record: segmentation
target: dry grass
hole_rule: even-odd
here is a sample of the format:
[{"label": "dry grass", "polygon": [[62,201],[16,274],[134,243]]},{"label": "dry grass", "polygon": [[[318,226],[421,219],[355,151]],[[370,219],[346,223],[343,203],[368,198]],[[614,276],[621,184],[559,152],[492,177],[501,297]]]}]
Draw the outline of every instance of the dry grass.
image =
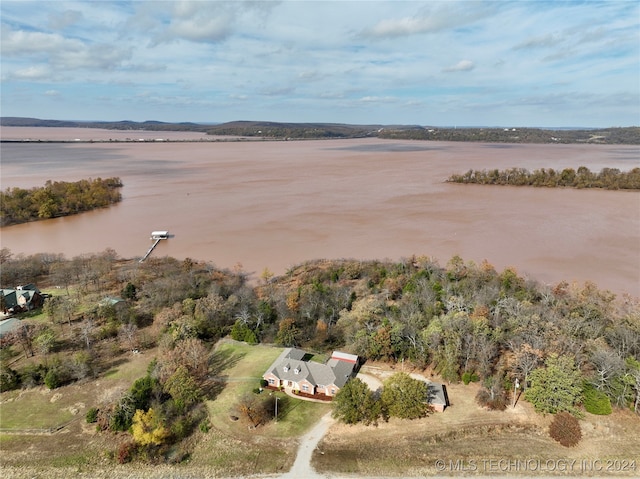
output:
[{"label": "dry grass", "polygon": [[[581,459],[616,459],[637,460],[640,456],[640,418],[628,412],[619,411],[610,416],[596,416],[588,414],[581,422],[583,433],[583,441],[576,448],[564,448],[548,436],[548,425],[552,416],[539,416],[527,402],[520,401],[515,409],[510,407],[505,412],[489,411],[478,406],[474,399],[479,386],[472,384],[468,386],[460,385],[448,385],[448,391],[452,406],[443,413],[436,413],[422,420],[410,421],[393,419],[376,427],[334,425],[318,447],[321,452],[314,455],[313,464],[318,471],[329,473],[346,473],[361,476],[388,476],[393,477],[426,476],[447,473],[459,475],[461,471],[452,471],[449,465],[460,460],[464,463],[475,462],[477,467],[473,474],[495,475],[500,472],[485,468],[485,461],[507,459],[523,460],[532,459],[550,460],[560,459],[577,460],[579,465]],[[435,470],[438,459],[446,461],[447,470]],[[576,465],[574,473],[581,473]],[[632,471],[627,475],[638,475]]]},{"label": "dry grass", "polygon": [[[2,404],[1,427],[10,427],[13,432],[0,434],[0,474],[4,477],[73,477],[81,473],[94,477],[164,477],[177,474],[187,477],[211,477],[277,473],[288,470],[293,462],[297,448],[296,439],[329,410],[330,406],[291,399],[287,406],[285,398],[280,401],[279,421],[250,431],[242,421],[232,422],[229,417],[237,398],[258,386],[262,373],[280,353],[282,349],[263,346],[254,346],[233,342],[221,342],[215,355],[214,370],[219,379],[229,378],[221,392],[211,401],[207,402],[212,427],[208,433],[197,432],[182,449],[189,451],[188,459],[184,463],[173,466],[147,466],[139,464],[114,467],[114,460],[109,456],[127,436],[123,434],[96,433],[94,425],[86,424],[84,417],[88,408],[99,404],[109,396],[116,396],[129,387],[134,380],[144,375],[148,364],[155,355],[155,351],[146,351],[140,355],[125,354],[112,360],[112,367],[96,381],[74,384],[51,391],[45,388],[4,393],[0,397]],[[76,419],[54,434],[28,433],[23,429],[56,426],[70,419]]]},{"label": "dry grass", "polygon": [[[30,419],[21,411],[35,409],[43,421],[50,414],[52,424],[70,416],[77,419],[55,434],[0,433],[0,473],[2,477],[21,478],[43,477],[52,478],[74,477],[80,474],[91,478],[228,477],[281,473],[290,469],[297,451],[297,438],[329,410],[330,405],[292,401],[288,410],[281,412],[280,421],[250,431],[241,421],[234,422],[228,418],[237,395],[253,390],[263,370],[279,355],[280,349],[226,342],[218,347],[219,375],[246,379],[227,382],[221,393],[207,404],[213,428],[207,433],[198,432],[191,438],[190,455],[183,463],[172,466],[151,466],[140,464],[117,466],[108,454],[126,439],[126,435],[98,434],[84,419],[85,411],[104,396],[130,386],[131,382],[144,374],[153,352],[116,358],[111,372],[97,381],[63,387],[54,391],[38,390],[2,394],[1,422],[20,428],[29,427],[35,416]],[[447,386],[453,407],[418,421],[392,420],[377,427],[334,425],[319,446],[320,454],[315,453],[313,465],[318,470],[325,473],[380,477],[400,477],[442,475],[452,471],[435,471],[435,460],[475,462],[481,466],[483,460],[500,459],[634,459],[640,457],[640,418],[625,410],[609,416],[588,415],[580,421],[584,438],[576,448],[564,448],[550,438],[547,433],[551,417],[539,415],[524,401],[504,412],[485,411],[475,403],[477,384]],[[476,471],[492,477],[496,471]],[[51,402],[55,394],[61,395]]]}]

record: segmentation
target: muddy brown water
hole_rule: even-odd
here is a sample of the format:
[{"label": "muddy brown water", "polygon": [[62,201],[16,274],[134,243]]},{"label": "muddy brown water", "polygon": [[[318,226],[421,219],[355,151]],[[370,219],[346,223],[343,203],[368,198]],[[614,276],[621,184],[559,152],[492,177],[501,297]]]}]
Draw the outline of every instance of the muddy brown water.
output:
[{"label": "muddy brown water", "polygon": [[[60,252],[68,257],[113,248],[123,257],[141,257],[150,245],[151,230],[169,230],[174,237],[161,243],[153,254],[207,260],[222,268],[240,264],[257,278],[265,267],[278,274],[306,260],[322,258],[398,259],[416,254],[436,257],[443,266],[454,254],[479,263],[485,258],[499,270],[512,265],[518,272],[546,283],[589,280],[612,291],[640,296],[640,192],[459,185],[444,183],[448,175],[473,169],[522,167],[530,169],[586,166],[595,171],[607,166],[626,170],[640,166],[640,152],[637,146],[572,145],[517,145],[379,140],[374,138],[351,140],[242,142],[2,143],[1,188],[41,186],[46,180],[73,181],[83,178],[118,176],[124,181],[123,201],[116,206],[79,215],[2,228],[0,244],[15,253]],[[91,139],[159,138],[196,140],[203,135],[196,133],[136,132],[57,128],[3,128],[2,138]]]}]

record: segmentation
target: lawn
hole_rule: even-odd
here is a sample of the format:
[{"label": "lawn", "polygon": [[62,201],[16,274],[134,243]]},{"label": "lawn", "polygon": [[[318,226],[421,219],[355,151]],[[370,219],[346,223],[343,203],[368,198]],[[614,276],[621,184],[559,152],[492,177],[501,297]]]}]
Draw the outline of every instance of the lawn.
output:
[{"label": "lawn", "polygon": [[[315,424],[326,412],[330,411],[331,405],[308,402],[286,396],[282,393],[275,393],[279,398],[278,422],[273,421],[266,425],[251,430],[243,420],[231,421],[231,415],[236,415],[235,408],[238,399],[246,394],[254,394],[253,390],[259,386],[262,374],[281,352],[281,348],[232,342],[223,342],[218,346],[214,363],[220,365],[218,373],[220,378],[227,378],[226,386],[215,399],[207,402],[212,428],[197,445],[192,457],[193,463],[210,468],[217,474],[232,476],[262,473],[276,473],[288,470],[294,459],[297,448],[295,439]],[[261,394],[269,394],[272,392],[264,390]]]},{"label": "lawn", "polygon": [[[285,472],[292,466],[297,450],[297,438],[311,427],[331,409],[331,405],[307,402],[278,393],[279,401],[278,421],[250,430],[242,420],[231,421],[237,397],[252,393],[259,385],[262,374],[283,349],[260,345],[253,346],[232,341],[221,341],[213,357],[212,376],[224,386],[217,395],[206,402],[209,411],[211,428],[208,432],[197,431],[191,439],[193,446],[187,461],[174,466],[173,472],[182,471],[195,477],[212,476],[234,477],[255,474],[272,474]],[[85,423],[84,416],[89,408],[98,404],[103,395],[127,389],[135,379],[144,375],[148,364],[155,357],[156,351],[146,351],[141,355],[124,354],[113,359],[111,367],[97,380],[65,386],[52,391],[42,387],[23,391],[11,391],[0,395],[2,413],[0,426],[15,430],[10,434],[0,434],[0,444],[3,451],[2,466],[10,467],[13,473],[24,466],[35,467],[57,466],[51,472],[71,467],[75,472],[92,470],[112,463],[106,458],[105,453],[114,449],[118,437],[107,434],[98,434],[93,427]],[[52,435],[19,433],[20,430],[55,427],[71,420],[75,420],[62,430]],[[25,452],[25,443],[29,444],[29,452]],[[145,470],[140,477],[150,472]]]},{"label": "lawn", "polygon": [[[244,435],[244,428],[240,431],[239,424],[229,419],[239,398],[246,394],[254,394],[253,390],[259,386],[262,375],[283,350],[279,348],[259,345],[249,345],[242,343],[225,342],[219,345],[216,353],[219,357],[218,362],[228,366],[223,369],[220,376],[228,379],[223,391],[212,401],[208,402],[209,411],[212,424],[221,431],[228,433]],[[279,420],[259,429],[258,434],[284,438],[299,436],[317,422],[321,416],[330,410],[330,405],[314,403],[291,398],[282,393],[274,393],[279,399]],[[270,394],[270,391],[265,391],[260,394]]]},{"label": "lawn", "polygon": [[135,379],[144,376],[149,362],[154,356],[154,351],[148,351],[144,354],[132,356],[128,353],[119,358],[115,358],[113,362],[114,366],[102,377],[93,381],[75,383],[52,390],[43,386],[31,389],[3,392],[0,396],[1,411],[0,420],[0,428],[12,430],[24,430],[56,428],[79,416],[84,420],[84,415],[88,409],[99,404],[102,395],[112,390],[128,388]]}]

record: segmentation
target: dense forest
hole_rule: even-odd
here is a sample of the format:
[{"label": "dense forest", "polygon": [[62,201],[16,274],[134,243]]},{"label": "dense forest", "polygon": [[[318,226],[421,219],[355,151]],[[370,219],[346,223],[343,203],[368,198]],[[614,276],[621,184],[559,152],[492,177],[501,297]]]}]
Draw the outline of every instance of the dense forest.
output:
[{"label": "dense forest", "polygon": [[[637,297],[617,296],[590,283],[543,285],[521,276],[512,267],[498,273],[488,262],[478,265],[455,256],[444,267],[429,257],[415,257],[398,262],[376,261],[312,261],[296,267],[280,278],[265,270],[255,287],[242,270],[222,271],[209,264],[161,257],[144,263],[118,260],[114,251],[67,260],[57,255],[14,256],[5,249],[0,256],[3,286],[38,281],[56,285],[73,293],[45,305],[52,323],[3,340],[3,358],[21,350],[34,352],[33,344],[44,344],[42,351],[59,350],[63,345],[92,353],[92,345],[109,338],[118,338],[124,347],[149,347],[158,344],[168,352],[158,359],[159,367],[184,348],[184,354],[200,345],[204,355],[217,340],[228,335],[237,340],[300,347],[320,352],[338,349],[354,352],[366,360],[413,363],[418,368],[428,368],[450,382],[479,380],[484,385],[483,403],[501,409],[516,378],[532,392],[526,397],[544,412],[577,411],[591,395],[614,407],[640,409],[640,304]],[[546,404],[549,393],[535,389],[546,377],[532,383],[531,379],[559,369],[570,386],[571,395],[561,403]],[[126,300],[118,306],[87,307],[82,301],[90,295],[118,295]],[[39,372],[13,371],[14,385],[44,382],[47,365]],[[59,382],[73,380],[77,367],[61,366]],[[55,339],[66,329],[72,335],[62,343]],[[198,373],[187,368],[201,391],[205,386],[197,382]],[[99,370],[99,357],[86,360]],[[48,337],[39,340],[45,330]]]},{"label": "dense forest", "polygon": [[16,188],[7,188],[4,192],[0,192],[0,226],[7,226],[37,220],[71,215],[104,207],[121,201],[121,195],[118,189],[123,186],[121,180],[116,177],[104,179],[99,178],[69,182],[57,182],[47,181],[44,187],[35,187],[30,189]]},{"label": "dense forest", "polygon": [[634,168],[626,173],[614,168],[604,168],[598,173],[591,172],[588,168],[582,166],[575,170],[571,168],[566,168],[561,171],[557,171],[551,168],[535,170],[531,172],[522,168],[513,168],[505,170],[470,170],[463,174],[454,174],[446,181],[469,184],[524,186],[549,187],[596,188],[602,188],[610,190],[617,190],[621,189],[640,190],[640,168]]}]

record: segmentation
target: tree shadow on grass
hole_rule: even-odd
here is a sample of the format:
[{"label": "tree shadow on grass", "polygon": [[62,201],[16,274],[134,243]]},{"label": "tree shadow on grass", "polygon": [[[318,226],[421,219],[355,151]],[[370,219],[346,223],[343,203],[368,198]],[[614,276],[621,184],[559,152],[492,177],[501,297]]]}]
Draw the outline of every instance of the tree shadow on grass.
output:
[{"label": "tree shadow on grass", "polygon": [[278,413],[277,420],[285,420],[291,412],[301,405],[301,401],[295,400],[286,395],[282,397],[278,397]]},{"label": "tree shadow on grass", "polygon": [[213,377],[219,376],[223,371],[231,368],[238,364],[246,355],[246,353],[229,350],[223,350],[221,351],[215,351],[211,356],[209,360],[209,374]]},{"label": "tree shadow on grass", "polygon": [[115,374],[119,371],[118,367],[128,362],[128,358],[117,358],[112,361],[108,361],[98,366],[97,374],[106,377],[111,376]]},{"label": "tree shadow on grass", "polygon": [[238,364],[247,354],[231,350],[224,350],[222,351],[215,351],[211,356],[209,360],[209,376],[202,386],[202,391],[208,400],[214,400],[224,389],[230,376],[222,373]]}]

